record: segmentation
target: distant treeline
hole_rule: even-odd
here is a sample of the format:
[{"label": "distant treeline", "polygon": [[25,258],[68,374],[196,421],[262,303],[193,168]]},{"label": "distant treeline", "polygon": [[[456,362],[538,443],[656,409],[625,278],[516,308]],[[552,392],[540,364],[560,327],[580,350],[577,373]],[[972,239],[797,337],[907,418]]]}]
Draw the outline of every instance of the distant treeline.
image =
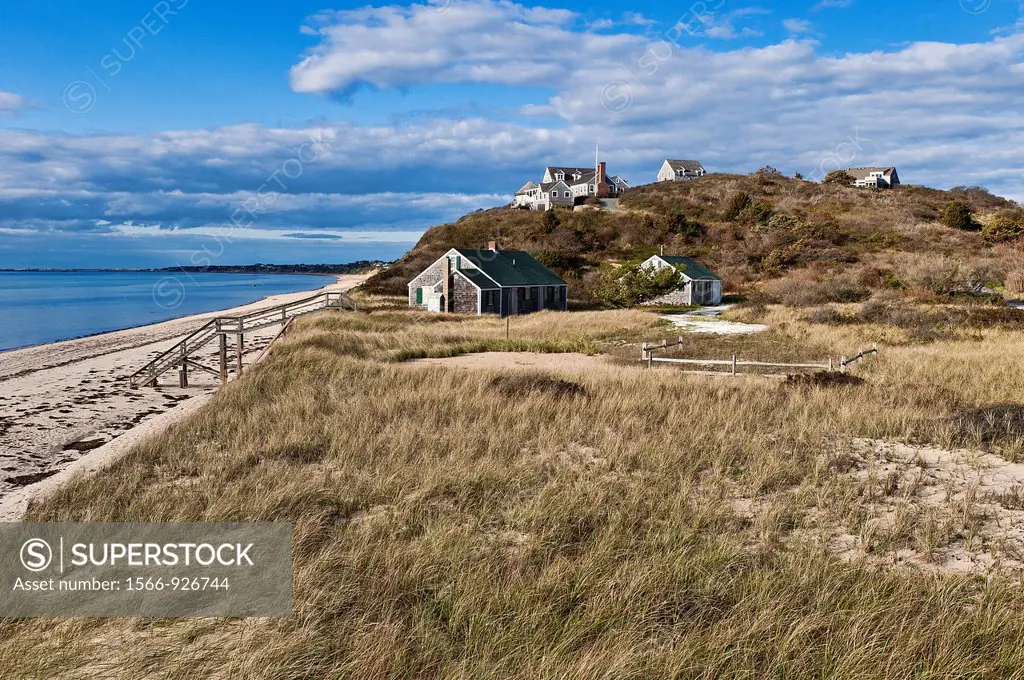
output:
[{"label": "distant treeline", "polygon": [[162,268],[87,269],[83,268],[68,269],[52,268],[1,269],[5,272],[87,272],[85,271],[149,272],[225,273],[268,274],[357,274],[388,266],[390,262],[361,260],[356,262],[340,264],[267,264],[259,263],[247,265],[178,266]]}]

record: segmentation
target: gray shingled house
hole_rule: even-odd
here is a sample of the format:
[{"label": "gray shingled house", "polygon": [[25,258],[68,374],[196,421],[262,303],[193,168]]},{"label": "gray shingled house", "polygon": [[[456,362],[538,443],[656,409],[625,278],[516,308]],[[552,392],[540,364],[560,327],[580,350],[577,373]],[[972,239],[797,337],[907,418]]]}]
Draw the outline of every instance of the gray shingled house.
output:
[{"label": "gray shingled house", "polygon": [[548,166],[539,185],[529,181],[516,192],[512,205],[515,207],[545,210],[555,207],[571,207],[590,196],[601,198],[618,198],[622,192],[629,188],[629,184],[621,177],[607,175],[605,162],[598,162],[594,168],[580,168]]},{"label": "gray shingled house", "polygon": [[706,171],[700,162],[695,160],[684,160],[666,159],[661,166],[657,175],[657,181],[661,182],[666,181],[681,181],[688,180],[706,175]]},{"label": "gray shingled house", "polygon": [[409,306],[437,312],[510,315],[524,314],[546,309],[563,311],[567,309],[567,283],[524,251],[499,250],[493,241],[485,249],[452,248],[408,283]]},{"label": "gray shingled house", "polygon": [[707,268],[692,258],[682,256],[656,255],[641,263],[641,267],[655,271],[668,267],[682,274],[682,283],[678,290],[667,294],[651,301],[658,304],[709,305],[719,305],[722,299],[722,279]]}]

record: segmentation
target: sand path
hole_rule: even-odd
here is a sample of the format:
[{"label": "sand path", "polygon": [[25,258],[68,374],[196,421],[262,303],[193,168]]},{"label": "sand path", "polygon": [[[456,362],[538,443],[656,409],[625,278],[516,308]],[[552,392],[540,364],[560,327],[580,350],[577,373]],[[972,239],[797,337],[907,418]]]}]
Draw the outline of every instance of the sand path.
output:
[{"label": "sand path", "polygon": [[[215,378],[197,370],[190,375],[190,388],[177,388],[176,373],[165,374],[160,387],[131,390],[126,377],[211,318],[266,308],[311,296],[316,290],[272,296],[248,305],[176,319],[152,325],[19,350],[0,354],[0,499],[15,489],[42,481],[124,433],[195,396],[211,394],[218,386]],[[279,329],[276,325],[246,336],[246,363],[250,363],[263,350]],[[366,276],[344,276],[320,290],[349,290],[365,280]],[[211,343],[197,358],[208,366],[216,366],[217,343]]]}]

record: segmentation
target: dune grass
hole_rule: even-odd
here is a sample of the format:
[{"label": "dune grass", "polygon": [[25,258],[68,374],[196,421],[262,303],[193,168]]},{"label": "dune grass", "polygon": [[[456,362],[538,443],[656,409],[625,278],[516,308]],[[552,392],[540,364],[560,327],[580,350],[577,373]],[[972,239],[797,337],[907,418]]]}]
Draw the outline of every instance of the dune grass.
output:
[{"label": "dune grass", "polygon": [[[953,443],[949,417],[956,409],[1024,399],[1024,334],[1003,329],[981,330],[973,340],[885,346],[878,360],[858,368],[864,385],[793,388],[768,379],[709,378],[638,367],[638,342],[676,335],[644,312],[543,313],[513,321],[508,341],[504,321],[381,310],[301,319],[264,362],[221,391],[200,413],[138,448],[103,475],[77,482],[30,512],[40,521],[286,521],[294,523],[294,618],[245,620],[41,619],[0,622],[0,676],[15,678],[294,678],[1012,677],[1024,666],[1024,600],[1013,576],[933,576],[841,562],[823,548],[791,537],[810,512],[831,512],[816,494],[836,481],[835,444],[852,436]],[[749,352],[779,359],[846,353],[899,332],[879,325],[813,325],[788,309],[768,309],[771,332],[745,338],[695,338],[703,352]],[[556,379],[529,371],[511,380],[491,372],[405,366],[401,359],[495,349],[616,353],[622,363]],[[736,511],[736,499],[755,499],[760,510],[751,517]],[[835,521],[851,522],[849,506],[835,505]]]}]

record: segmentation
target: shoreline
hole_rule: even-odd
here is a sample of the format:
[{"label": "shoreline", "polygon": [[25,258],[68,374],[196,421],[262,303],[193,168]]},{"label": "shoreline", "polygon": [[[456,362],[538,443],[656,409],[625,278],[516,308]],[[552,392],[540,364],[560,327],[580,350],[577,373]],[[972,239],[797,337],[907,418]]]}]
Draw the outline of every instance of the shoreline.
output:
[{"label": "shoreline", "polygon": [[[23,497],[41,484],[51,483],[65,469],[91,459],[93,451],[103,451],[128,434],[201,396],[206,399],[217,390],[220,380],[196,371],[188,388],[179,388],[173,373],[163,377],[163,384],[153,388],[130,389],[126,377],[211,318],[254,311],[311,297],[323,291],[349,291],[371,275],[334,275],[334,281],[316,289],[270,295],[251,303],[120,330],[7,351],[0,354],[0,505],[14,492]],[[248,366],[261,354],[279,329],[272,326],[247,335],[244,356]],[[199,353],[198,360],[216,364],[214,344]]]},{"label": "shoreline", "polygon": [[[232,307],[180,315],[157,321],[109,329],[48,342],[26,345],[10,348],[0,348],[0,362],[9,353],[86,339],[113,333],[127,331],[208,314],[228,312],[244,306],[259,304],[277,296],[305,293],[311,297],[317,293],[329,288],[333,283],[326,283],[322,286],[292,293],[273,293],[256,300]],[[269,273],[263,275],[274,276],[313,276],[334,279],[335,283],[343,276],[358,276],[352,275],[293,273]],[[81,270],[81,273],[163,273],[161,272],[139,272],[123,270],[119,272],[111,270]],[[219,275],[254,276],[259,276],[259,273],[232,272],[213,272]],[[5,273],[74,273],[56,271],[20,272],[0,270],[0,274]]]}]

